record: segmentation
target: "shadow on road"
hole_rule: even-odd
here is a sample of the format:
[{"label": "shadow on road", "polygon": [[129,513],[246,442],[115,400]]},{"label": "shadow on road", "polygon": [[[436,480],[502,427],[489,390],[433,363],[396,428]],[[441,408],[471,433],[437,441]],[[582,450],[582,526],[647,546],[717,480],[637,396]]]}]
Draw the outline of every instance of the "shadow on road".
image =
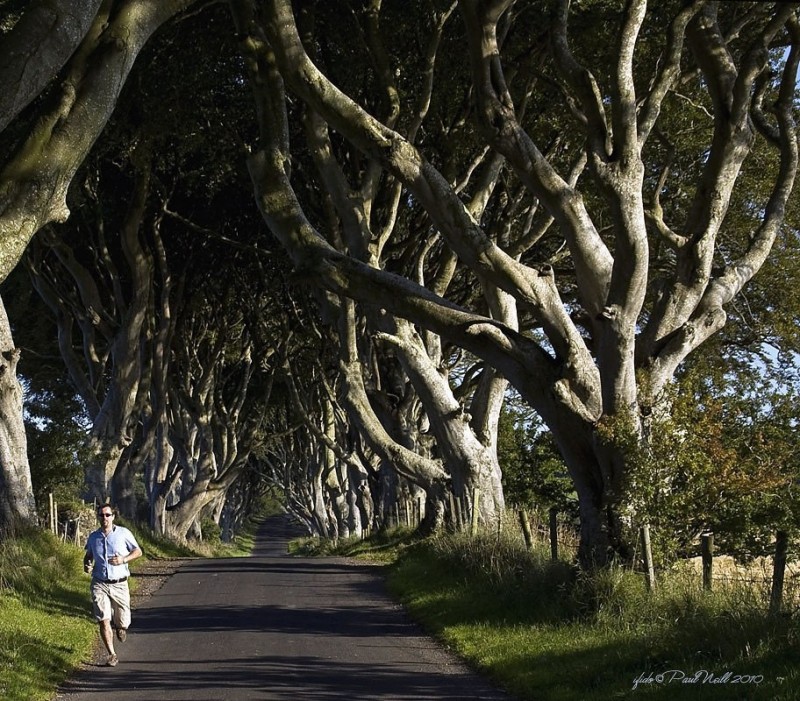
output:
[{"label": "shadow on road", "polygon": [[286,554],[287,540],[299,534],[284,517],[267,521],[260,530],[254,554],[250,558],[186,561],[159,591],[134,612],[134,622],[127,642],[118,646],[120,666],[86,670],[70,684],[67,701],[178,701],[323,700],[428,701],[505,700],[505,696],[447,654],[420,630],[386,594],[379,569],[341,558],[300,558]]},{"label": "shadow on road", "polygon": [[[475,686],[470,673],[444,675],[433,665],[430,673],[420,672],[410,675],[405,671],[354,661],[332,663],[323,657],[297,656],[289,663],[284,656],[264,656],[254,660],[250,658],[230,659],[226,671],[208,670],[209,659],[200,658],[189,664],[181,662],[180,673],[169,671],[174,663],[170,660],[148,671],[125,672],[122,667],[115,668],[114,681],[117,689],[135,689],[140,700],[183,701],[190,699],[280,699],[284,701],[336,699],[386,701],[464,701],[468,699],[501,699],[506,697],[470,694],[464,690]],[[94,691],[106,698],[117,698],[102,678],[97,678],[95,683],[83,688],[88,692]],[[210,690],[211,696],[199,695],[198,689]]]}]

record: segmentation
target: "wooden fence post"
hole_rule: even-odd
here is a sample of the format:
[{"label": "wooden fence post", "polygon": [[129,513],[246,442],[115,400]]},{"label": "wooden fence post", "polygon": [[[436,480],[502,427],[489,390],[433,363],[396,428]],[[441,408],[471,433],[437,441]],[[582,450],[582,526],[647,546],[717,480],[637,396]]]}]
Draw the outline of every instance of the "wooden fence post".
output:
[{"label": "wooden fence post", "polygon": [[518,513],[520,523],[526,547],[527,550],[532,550],[533,546],[533,542],[528,515],[526,510],[523,507]]},{"label": "wooden fence post", "polygon": [[551,559],[554,561],[558,559],[558,543],[557,520],[557,510],[555,507],[551,507],[549,511],[549,524],[551,547]]},{"label": "wooden fence post", "polygon": [[701,547],[703,578],[703,588],[707,590],[712,590],[713,566],[713,533],[708,532],[701,535]]},{"label": "wooden fence post", "polygon": [[784,581],[788,549],[788,533],[782,530],[777,532],[776,537],[775,555],[773,565],[773,574],[770,601],[770,613],[776,614],[780,612],[782,605]]},{"label": "wooden fence post", "polygon": [[449,499],[451,522],[453,531],[456,532],[458,529],[458,524],[456,508],[456,501],[455,496],[453,492],[449,492]]},{"label": "wooden fence post", "polygon": [[645,524],[642,528],[642,536],[644,555],[646,570],[646,581],[648,591],[653,591],[656,585],[651,546],[650,537],[649,524]]},{"label": "wooden fence post", "polygon": [[477,487],[473,488],[472,501],[471,528],[471,535],[476,536],[478,531],[479,519],[480,495],[481,497],[480,489]]}]

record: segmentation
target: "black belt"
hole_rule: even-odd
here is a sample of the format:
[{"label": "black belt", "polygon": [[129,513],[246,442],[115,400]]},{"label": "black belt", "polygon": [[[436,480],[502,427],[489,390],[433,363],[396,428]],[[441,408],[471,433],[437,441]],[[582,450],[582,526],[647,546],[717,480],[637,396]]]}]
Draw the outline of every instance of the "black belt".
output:
[{"label": "black belt", "polygon": [[127,581],[128,577],[122,577],[124,578],[108,580],[98,579],[99,582],[107,584],[112,584],[121,583]]}]

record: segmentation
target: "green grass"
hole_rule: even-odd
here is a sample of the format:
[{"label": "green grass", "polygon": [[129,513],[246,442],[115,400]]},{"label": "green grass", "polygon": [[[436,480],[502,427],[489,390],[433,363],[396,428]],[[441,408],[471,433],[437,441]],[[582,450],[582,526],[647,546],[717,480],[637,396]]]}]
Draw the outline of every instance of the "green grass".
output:
[{"label": "green grass", "polygon": [[[246,557],[253,551],[257,522],[248,523],[232,542],[228,543],[221,542],[218,538],[207,539],[201,542],[193,542],[191,547],[175,543],[146,529],[137,527],[121,520],[120,525],[124,525],[133,532],[142,549],[146,559],[182,558],[187,557]],[[131,562],[131,570],[135,573],[138,560]]]},{"label": "green grass", "polygon": [[[436,637],[520,699],[542,701],[604,701],[612,699],[681,700],[718,700],[788,701],[796,699],[800,674],[797,649],[800,638],[798,618],[765,616],[763,602],[745,586],[708,594],[682,576],[664,578],[655,594],[647,594],[639,575],[619,569],[588,577],[579,575],[565,563],[550,563],[546,553],[528,553],[522,546],[494,537],[471,538],[441,537],[409,548],[389,570],[389,588]],[[703,669],[719,678],[728,671],[732,675],[713,685]],[[761,684],[745,683],[746,675],[761,675]],[[659,682],[655,676],[676,670]],[[643,676],[643,680],[634,691],[634,680]],[[680,675],[695,682],[680,681]]]},{"label": "green grass", "polygon": [[526,701],[606,701],[619,699],[654,701],[796,701],[800,684],[800,612],[770,617],[763,595],[743,583],[705,593],[696,577],[678,573],[662,576],[654,593],[647,592],[640,574],[617,568],[586,576],[565,562],[551,562],[548,547],[528,552],[518,538],[506,535],[450,535],[424,540],[415,539],[408,531],[392,531],[363,540],[351,539],[334,544],[316,539],[301,539],[291,545],[296,554],[349,555],[387,563],[389,590],[430,633],[517,698]]},{"label": "green grass", "polygon": [[0,697],[6,701],[38,701],[52,698],[54,690],[85,657],[97,634],[97,627],[87,613],[88,607],[87,579],[82,570],[82,550],[62,543],[48,532],[31,531],[0,544]]},{"label": "green grass", "polygon": [[398,528],[387,531],[379,531],[364,539],[353,537],[335,542],[331,540],[311,537],[298,538],[289,542],[288,551],[292,555],[311,556],[334,556],[354,557],[379,563],[386,564],[394,562],[406,548],[419,539],[411,529]]},{"label": "green grass", "polygon": [[[97,638],[97,626],[92,618],[88,588],[89,578],[82,570],[83,548],[62,542],[48,531],[29,530],[0,542],[0,700],[5,701],[48,701],[54,697],[57,687],[64,682],[82,661],[88,658]],[[218,542],[206,543],[197,549],[176,545],[145,530],[126,524],[133,531],[146,556],[130,564],[134,573],[149,559],[208,556],[229,557],[246,556],[252,549],[256,524],[252,523],[231,545]]]}]

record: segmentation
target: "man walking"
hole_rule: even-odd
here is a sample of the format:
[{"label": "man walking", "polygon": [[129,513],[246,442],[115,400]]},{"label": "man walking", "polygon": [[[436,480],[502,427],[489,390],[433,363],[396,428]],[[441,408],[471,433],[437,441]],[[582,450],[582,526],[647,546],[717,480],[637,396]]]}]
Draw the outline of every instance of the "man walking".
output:
[{"label": "man walking", "polygon": [[142,552],[134,536],[128,529],[114,524],[115,512],[109,504],[104,504],[98,508],[97,514],[101,524],[100,528],[89,535],[84,560],[84,571],[92,573],[91,590],[93,613],[99,624],[101,638],[108,652],[107,666],[117,666],[118,660],[114,646],[113,632],[111,626],[112,618],[116,628],[116,635],[120,642],[125,641],[131,620],[130,595],[128,584],[129,571],[127,563],[141,556]]}]

